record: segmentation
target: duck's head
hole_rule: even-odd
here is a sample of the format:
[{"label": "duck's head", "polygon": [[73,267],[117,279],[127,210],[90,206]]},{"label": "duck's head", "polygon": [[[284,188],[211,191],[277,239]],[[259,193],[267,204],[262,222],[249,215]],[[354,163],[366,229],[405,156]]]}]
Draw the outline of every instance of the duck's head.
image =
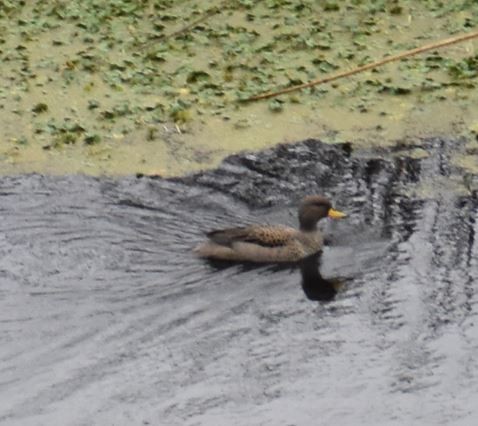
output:
[{"label": "duck's head", "polygon": [[338,219],[346,217],[346,214],[332,208],[331,202],[323,196],[314,195],[306,197],[303,199],[299,208],[299,221],[301,230],[309,231],[315,229],[318,221],[326,217],[329,217],[334,219]]}]

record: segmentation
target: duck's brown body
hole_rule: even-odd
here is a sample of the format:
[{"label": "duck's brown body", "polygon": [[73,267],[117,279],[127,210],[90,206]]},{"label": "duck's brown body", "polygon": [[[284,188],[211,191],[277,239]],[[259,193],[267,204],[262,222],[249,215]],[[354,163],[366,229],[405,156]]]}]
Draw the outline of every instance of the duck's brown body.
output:
[{"label": "duck's brown body", "polygon": [[299,209],[300,230],[283,226],[255,225],[217,230],[207,233],[209,240],[195,248],[195,253],[201,257],[234,261],[263,262],[296,262],[320,251],[323,246],[323,238],[321,233],[316,227],[318,220],[325,217],[340,218],[346,215],[331,208],[331,203],[322,196],[312,196],[304,198]]},{"label": "duck's brown body", "polygon": [[264,262],[295,262],[321,250],[323,245],[323,237],[318,229],[307,232],[300,231],[289,227],[261,225],[253,225],[251,226],[213,231],[207,234],[210,240],[198,246],[195,251],[200,257],[212,258],[235,261]]}]

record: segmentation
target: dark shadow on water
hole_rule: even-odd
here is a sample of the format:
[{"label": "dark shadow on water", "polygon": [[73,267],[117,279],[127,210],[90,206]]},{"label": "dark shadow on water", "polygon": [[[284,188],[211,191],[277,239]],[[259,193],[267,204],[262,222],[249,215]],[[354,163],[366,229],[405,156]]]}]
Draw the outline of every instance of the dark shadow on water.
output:
[{"label": "dark shadow on water", "polygon": [[224,260],[210,259],[203,259],[213,270],[222,270],[234,267],[238,268],[239,272],[247,272],[258,269],[266,269],[271,272],[275,272],[290,271],[297,269],[298,263],[294,262],[272,263],[241,262],[237,262]]},{"label": "dark shadow on water", "polygon": [[209,264],[213,270],[219,271],[233,267],[239,267],[238,272],[240,273],[247,272],[264,267],[272,273],[279,273],[299,269],[301,276],[301,286],[304,293],[309,300],[316,301],[330,301],[334,299],[337,293],[338,289],[342,284],[341,280],[337,278],[325,279],[320,272],[320,264],[322,253],[321,251],[298,262],[275,264],[262,264],[250,262],[240,263],[228,261],[214,260],[210,259],[204,260]]},{"label": "dark shadow on water", "polygon": [[302,278],[301,285],[302,283],[302,288],[307,298],[314,301],[330,301],[334,299],[341,284],[340,279],[327,279],[323,278],[320,272],[320,262],[322,253],[319,252],[302,260],[299,264]]}]

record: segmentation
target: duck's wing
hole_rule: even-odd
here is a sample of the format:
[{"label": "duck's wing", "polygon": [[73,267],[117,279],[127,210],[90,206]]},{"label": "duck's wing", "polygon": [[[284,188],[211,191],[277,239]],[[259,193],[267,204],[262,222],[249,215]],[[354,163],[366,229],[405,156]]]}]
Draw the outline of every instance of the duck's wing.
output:
[{"label": "duck's wing", "polygon": [[254,225],[250,226],[230,228],[218,230],[214,230],[207,233],[208,238],[212,241],[217,244],[228,246],[230,247],[234,242],[245,242],[255,244],[266,247],[276,247],[283,246],[290,242],[296,235],[297,231],[292,228],[277,226],[265,226]]}]

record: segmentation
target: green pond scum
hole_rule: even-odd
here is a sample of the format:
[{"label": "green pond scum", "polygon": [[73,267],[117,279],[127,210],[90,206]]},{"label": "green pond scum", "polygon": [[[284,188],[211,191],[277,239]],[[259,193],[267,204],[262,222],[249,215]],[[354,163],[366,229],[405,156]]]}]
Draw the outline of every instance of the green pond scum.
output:
[{"label": "green pond scum", "polygon": [[419,46],[478,28],[478,1],[347,0],[343,1],[271,0],[203,1],[133,0],[56,0],[44,1],[0,0],[0,164],[2,173],[76,173],[121,175],[134,173],[180,175],[216,165],[224,156],[241,150],[258,149],[312,137],[331,143],[350,141],[357,147],[391,146],[400,140],[424,156],[426,151],[418,150],[422,136],[457,135],[467,138],[466,151],[456,153],[456,165],[477,172],[478,128],[478,40],[470,41],[429,52],[331,83],[255,103],[237,102],[256,94],[302,83],[365,64]]}]

